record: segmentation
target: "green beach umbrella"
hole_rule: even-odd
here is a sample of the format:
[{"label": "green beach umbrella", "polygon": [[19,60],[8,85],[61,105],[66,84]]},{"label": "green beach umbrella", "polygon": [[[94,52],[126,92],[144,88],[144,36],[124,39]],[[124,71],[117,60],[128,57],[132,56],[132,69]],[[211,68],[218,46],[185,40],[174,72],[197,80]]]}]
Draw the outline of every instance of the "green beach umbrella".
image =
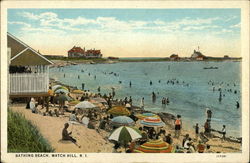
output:
[{"label": "green beach umbrella", "polygon": [[132,140],[138,139],[142,137],[140,133],[138,131],[133,128],[125,126],[122,126],[118,128],[112,132],[109,138],[109,140],[114,140],[119,142],[123,142],[125,144]]}]

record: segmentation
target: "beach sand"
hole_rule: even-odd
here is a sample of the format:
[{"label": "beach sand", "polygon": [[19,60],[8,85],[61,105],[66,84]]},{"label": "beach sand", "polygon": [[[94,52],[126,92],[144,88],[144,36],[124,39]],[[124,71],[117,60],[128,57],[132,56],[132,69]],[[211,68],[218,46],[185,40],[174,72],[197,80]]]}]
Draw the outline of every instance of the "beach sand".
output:
[{"label": "beach sand", "polygon": [[[23,114],[27,120],[29,120],[38,128],[41,133],[49,142],[55,150],[57,152],[78,153],[76,152],[85,153],[111,153],[112,151],[113,144],[108,141],[107,138],[109,134],[108,132],[101,130],[99,134],[96,130],[89,129],[82,125],[75,125],[71,124],[68,130],[73,132],[72,136],[77,139],[78,144],[82,146],[79,148],[71,142],[60,142],[61,137],[61,133],[65,123],[68,122],[68,117],[55,117],[45,116],[38,114],[33,114],[29,109],[25,109],[25,104],[16,104],[10,106],[10,109],[16,112],[19,112]],[[210,152],[214,153],[218,152],[225,153],[234,153],[241,152],[241,144],[227,141],[223,141],[219,138],[214,138],[209,140],[206,144],[210,144]],[[194,131],[182,129],[181,135],[179,139],[173,138],[173,144],[176,145],[181,145],[185,134],[189,134],[192,139],[195,138]],[[174,137],[174,131],[173,126],[167,125],[163,128],[166,130],[166,134],[170,133]],[[195,146],[199,143],[195,140],[194,144]],[[138,121],[136,126],[139,126]],[[51,106],[50,109],[54,109]]]},{"label": "beach sand", "polygon": [[56,117],[44,116],[39,114],[35,114],[31,113],[31,110],[27,109],[25,109],[25,105],[22,105],[18,104],[20,105],[15,105],[10,107],[11,110],[15,112],[19,112],[23,114],[27,120],[29,120],[38,128],[40,132],[44,137],[44,138],[48,140],[51,145],[55,150],[55,152],[78,153],[96,153],[100,152],[104,153],[108,153],[112,152],[112,148],[113,146],[114,145],[109,142],[104,140],[100,134],[98,134],[96,130],[86,128],[86,127],[82,125],[70,124],[68,131],[72,131],[72,137],[76,138],[77,142],[81,147],[82,148],[79,148],[74,144],[69,141],[59,141],[62,137],[62,129],[64,128],[64,124],[68,121],[68,117]]}]

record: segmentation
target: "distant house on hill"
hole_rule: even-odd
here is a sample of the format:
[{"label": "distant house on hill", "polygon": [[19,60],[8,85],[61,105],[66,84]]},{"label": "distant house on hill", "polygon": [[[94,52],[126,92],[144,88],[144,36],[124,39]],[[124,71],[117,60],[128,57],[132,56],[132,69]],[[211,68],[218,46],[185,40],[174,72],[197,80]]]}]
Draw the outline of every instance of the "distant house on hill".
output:
[{"label": "distant house on hill", "polygon": [[100,50],[90,49],[91,50],[87,50],[85,54],[85,57],[88,58],[101,58],[102,56],[101,51]]},{"label": "distant house on hill", "polygon": [[85,53],[85,48],[83,49],[80,47],[76,47],[75,45],[73,48],[68,51],[68,56],[69,58],[80,57],[84,57]]},{"label": "distant house on hill", "polygon": [[171,60],[175,61],[180,59],[181,58],[177,55],[179,54],[172,54],[170,57]]},{"label": "distant house on hill", "polygon": [[191,59],[200,61],[206,59],[206,56],[204,55],[199,51],[194,50],[193,54],[191,55]]},{"label": "distant house on hill", "polygon": [[74,46],[73,48],[68,51],[68,57],[71,58],[100,58],[102,57],[101,50],[97,50],[93,49],[92,51],[92,49],[85,51],[85,46],[83,50],[81,47],[78,47]]},{"label": "distant house on hill", "polygon": [[38,52],[17,38],[9,33],[7,33],[7,45],[8,49],[9,67],[9,82],[8,90],[10,98],[19,97],[45,97],[49,96],[48,92],[49,86],[49,65],[54,64]]}]

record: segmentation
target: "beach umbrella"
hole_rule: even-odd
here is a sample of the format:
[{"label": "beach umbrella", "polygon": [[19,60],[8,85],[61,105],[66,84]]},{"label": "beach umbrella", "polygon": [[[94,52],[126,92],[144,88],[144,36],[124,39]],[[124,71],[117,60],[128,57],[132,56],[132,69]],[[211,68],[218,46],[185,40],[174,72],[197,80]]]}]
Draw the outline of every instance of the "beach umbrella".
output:
[{"label": "beach umbrella", "polygon": [[112,124],[116,126],[124,126],[122,125],[126,126],[130,126],[135,124],[134,120],[129,117],[125,116],[116,116],[118,117],[114,117],[111,121]]},{"label": "beach umbrella", "polygon": [[76,107],[74,108],[85,109],[95,108],[96,106],[88,101],[85,101],[81,102],[74,106]]},{"label": "beach umbrella", "polygon": [[53,91],[57,91],[59,89],[63,89],[69,91],[67,87],[61,86],[59,87],[58,87]]},{"label": "beach umbrella", "polygon": [[93,100],[100,103],[107,103],[107,101],[103,98],[98,97],[96,98],[92,98],[92,100]]},{"label": "beach umbrella", "polygon": [[127,108],[130,108],[131,106],[132,105],[128,103],[124,106]]},{"label": "beach umbrella", "polygon": [[63,94],[64,95],[60,95],[54,98],[57,100],[66,101],[71,101],[75,100],[67,95]]},{"label": "beach umbrella", "polygon": [[120,141],[118,142],[123,142],[125,144],[132,140],[138,139],[142,137],[140,133],[138,131],[133,128],[125,126],[122,126],[118,128],[112,132],[108,139],[111,140]]},{"label": "beach umbrella", "polygon": [[154,117],[159,118],[159,116],[155,114],[148,112],[149,113],[137,114],[136,117],[142,120],[147,117]]},{"label": "beach umbrella", "polygon": [[126,108],[122,106],[115,106],[113,107],[107,112],[114,115],[118,115],[116,116],[120,115],[124,115],[129,116],[131,114],[129,110]]},{"label": "beach umbrella", "polygon": [[72,100],[74,101],[70,101],[69,104],[71,105],[75,105],[81,102],[77,100]]},{"label": "beach umbrella", "polygon": [[63,86],[62,85],[54,85],[52,88],[53,92],[54,91],[58,88]]},{"label": "beach umbrella", "polygon": [[144,118],[144,119],[140,121],[140,124],[148,127],[161,127],[165,126],[165,123],[162,122],[160,118],[154,117],[148,117]]},{"label": "beach umbrella", "polygon": [[83,94],[85,92],[81,90],[73,90],[72,93],[81,94]]},{"label": "beach umbrella", "polygon": [[165,142],[160,139],[156,140],[151,140],[139,146],[138,148],[134,149],[134,153],[174,153],[175,150],[174,150],[173,146],[168,144],[168,143]]},{"label": "beach umbrella", "polygon": [[54,92],[57,93],[61,93],[62,92],[66,94],[70,92],[69,91],[65,89],[58,89]]}]

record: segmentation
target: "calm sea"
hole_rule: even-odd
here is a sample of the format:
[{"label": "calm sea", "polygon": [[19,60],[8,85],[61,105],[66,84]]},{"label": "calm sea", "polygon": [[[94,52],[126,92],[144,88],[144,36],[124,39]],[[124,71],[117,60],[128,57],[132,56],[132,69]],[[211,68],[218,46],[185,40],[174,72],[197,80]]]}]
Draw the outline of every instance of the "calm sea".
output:
[{"label": "calm sea", "polygon": [[[114,87],[116,93],[115,97],[119,99],[126,97],[132,96],[133,104],[139,105],[142,97],[145,97],[145,109],[157,112],[168,112],[176,115],[178,114],[182,115],[183,122],[184,127],[191,128],[197,123],[204,125],[206,116],[205,112],[206,108],[210,108],[213,112],[211,125],[213,129],[221,130],[224,123],[227,127],[227,134],[234,136],[241,136],[241,62],[223,62],[145,62],[105,64],[85,64],[63,67],[65,68],[50,68],[50,77],[54,78],[66,84],[81,88],[83,82],[86,89],[97,93],[97,89],[100,85],[102,94],[111,92],[111,87]],[[162,97],[168,97],[171,103],[164,108],[161,103]],[[157,99],[155,103],[152,102],[152,92],[155,92]],[[222,91],[222,101],[219,103],[219,87]],[[218,69],[202,69],[205,67],[212,67],[218,67]],[[240,105],[239,109],[236,108],[236,101],[239,101]],[[131,80],[132,86],[128,86]],[[149,84],[151,79],[152,85]],[[173,85],[170,81],[174,81]],[[80,79],[77,78],[79,74]]]}]

